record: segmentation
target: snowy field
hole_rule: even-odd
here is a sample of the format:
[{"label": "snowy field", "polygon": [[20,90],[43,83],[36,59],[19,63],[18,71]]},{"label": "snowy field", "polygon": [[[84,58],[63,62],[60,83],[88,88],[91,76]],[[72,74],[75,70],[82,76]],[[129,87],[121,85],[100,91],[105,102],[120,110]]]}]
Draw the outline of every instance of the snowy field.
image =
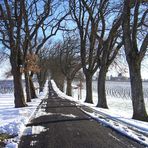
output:
[{"label": "snowy field", "polygon": [[7,141],[4,141],[7,143],[6,147],[9,148],[17,148],[17,144],[22,133],[25,127],[25,124],[27,124],[29,120],[34,113],[37,107],[43,98],[45,98],[45,96],[47,96],[48,87],[48,83],[46,81],[46,84],[44,88],[44,91],[39,94],[38,93],[38,98],[32,99],[32,102],[27,103],[28,105],[28,107],[18,108],[14,108],[14,98],[12,93],[2,94],[0,94],[0,134],[4,134],[4,133],[16,138],[13,138]]},{"label": "snowy field", "polygon": [[[106,85],[107,102],[109,109],[109,111],[120,116],[122,116],[126,118],[131,118],[133,113],[132,106],[131,96],[130,89],[130,83],[128,82],[108,81],[107,80]],[[80,98],[80,90],[78,89],[73,89],[72,95],[77,101],[79,97],[79,99],[82,102],[84,102],[86,94],[86,90],[84,81],[83,84],[82,91],[81,96]],[[143,82],[143,87],[145,99],[145,105],[148,113],[148,82]],[[97,104],[97,81],[93,81],[93,99],[94,105]],[[72,88],[75,88],[79,82],[74,82],[73,85],[74,87]]]}]

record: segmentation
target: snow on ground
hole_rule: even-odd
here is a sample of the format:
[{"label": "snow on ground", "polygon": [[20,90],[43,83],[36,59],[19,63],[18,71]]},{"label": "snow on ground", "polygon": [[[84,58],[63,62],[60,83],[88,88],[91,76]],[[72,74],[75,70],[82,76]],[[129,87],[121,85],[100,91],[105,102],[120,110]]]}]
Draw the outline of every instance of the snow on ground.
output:
[{"label": "snow on ground", "polygon": [[[13,94],[0,94],[0,133],[6,133],[11,135],[15,135],[18,136],[14,139],[11,139],[7,144],[6,148],[15,148],[17,147],[17,143],[25,127],[25,125],[29,120],[35,111],[37,106],[38,106],[41,101],[47,94],[48,89],[47,85],[49,85],[46,83],[45,87],[43,92],[39,94],[37,99],[33,99],[32,102],[28,103],[28,107],[20,108],[14,108],[14,99]],[[112,97],[108,97],[108,104],[110,109],[103,109],[95,107],[97,95],[95,93],[94,96],[94,104],[92,104],[84,103],[85,95],[85,89],[82,89],[82,96],[81,100],[78,100],[78,90],[75,89],[74,91],[75,96],[73,97],[75,98],[67,96],[63,93],[57,88],[55,83],[52,80],[52,84],[55,91],[63,98],[65,98],[73,101],[77,101],[78,105],[83,104],[92,108],[97,111],[100,111],[109,116],[110,118],[117,119],[124,122],[130,126],[136,127],[147,134],[148,134],[148,123],[131,119],[132,115],[132,109],[131,100],[125,99],[121,99]],[[100,121],[100,119],[97,114],[94,113],[90,114],[89,112],[85,112],[90,115],[94,118],[98,119],[100,123],[101,122],[107,124],[111,127],[119,131],[128,136],[130,136],[142,142],[143,143],[148,145],[148,138],[143,136],[138,136],[131,130],[126,126],[124,125],[119,125],[117,126],[115,122],[110,121],[106,122],[106,120],[102,119]],[[38,127],[37,125],[36,129],[29,131],[32,132],[30,133],[35,132],[39,133],[47,129],[43,129],[43,127]],[[40,116],[44,113],[40,112]],[[30,129],[27,130],[27,134]],[[147,105],[147,109],[148,111],[148,107]]]},{"label": "snow on ground", "polygon": [[19,108],[14,108],[14,99],[13,94],[0,94],[0,133],[5,133],[10,135],[17,136],[15,139],[11,139],[11,141],[9,141],[6,147],[9,148],[13,148],[17,147],[17,143],[14,143],[18,141],[25,127],[25,124],[27,124],[29,120],[34,113],[37,107],[43,98],[45,98],[47,94],[48,90],[48,82],[46,82],[44,89],[44,91],[39,94],[38,93],[38,98],[32,99],[32,102],[27,103],[28,105],[27,107]]},{"label": "snow on ground", "polygon": [[[132,107],[131,100],[129,99],[122,99],[110,97],[108,97],[108,105],[110,109],[104,109],[96,107],[95,106],[96,102],[97,103],[96,97],[97,99],[97,95],[95,93],[94,97],[94,101],[93,99],[94,104],[92,104],[84,103],[85,95],[85,91],[86,90],[82,89],[82,96],[81,100],[78,100],[78,93],[75,92],[79,90],[74,90],[74,97],[71,97],[66,95],[57,88],[56,84],[52,80],[52,85],[54,89],[58,94],[58,95],[64,99],[66,99],[64,98],[74,101],[76,101],[79,105],[82,104],[90,107],[95,110],[94,111],[93,113],[87,112],[85,110],[85,112],[100,122],[120,132],[128,137],[130,137],[135,140],[147,146],[148,146],[148,137],[144,134],[148,135],[148,123],[132,119],[131,120],[132,114]],[[110,119],[114,119],[112,120],[108,120],[99,117],[101,116],[97,114],[94,112],[97,111],[102,113],[108,117]],[[130,126],[136,128],[138,128],[138,131],[140,131],[145,134],[138,133],[134,131],[129,128]],[[116,120],[118,120],[120,122],[120,121],[124,124],[117,124]],[[147,109],[148,111],[148,107],[147,105]]]}]

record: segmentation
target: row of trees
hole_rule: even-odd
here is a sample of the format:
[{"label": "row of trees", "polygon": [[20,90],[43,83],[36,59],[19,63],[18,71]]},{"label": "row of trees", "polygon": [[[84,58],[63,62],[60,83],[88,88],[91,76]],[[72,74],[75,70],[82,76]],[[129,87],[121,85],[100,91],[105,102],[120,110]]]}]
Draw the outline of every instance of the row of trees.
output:
[{"label": "row of trees", "polygon": [[[42,54],[40,54],[40,61],[42,70],[40,71],[40,75],[42,75],[42,81],[45,82],[48,75],[49,76],[50,74],[51,79],[53,79],[61,90],[64,91],[64,87],[65,79],[67,83],[66,94],[70,96],[72,95],[72,82],[77,75],[78,75],[79,71],[82,67],[80,53],[80,46],[78,37],[73,33],[66,32],[66,34],[63,34],[62,39],[64,40],[60,40],[56,42],[48,42],[44,48],[42,48]],[[48,64],[48,68],[47,66]]]},{"label": "row of trees", "polygon": [[97,106],[100,107],[107,108],[107,105],[105,91],[105,80],[108,69],[111,64],[115,58],[118,52],[122,46],[125,51],[126,59],[129,66],[129,70],[130,74],[132,95],[133,109],[133,118],[143,120],[148,120],[148,117],[146,112],[144,100],[143,95],[142,81],[141,76],[141,63],[147,51],[148,42],[147,21],[147,16],[146,18],[148,12],[146,8],[148,4],[144,1],[130,1],[126,0],[122,1],[118,1],[100,0],[101,1],[94,0],[90,1],[80,0],[74,0],[70,1],[70,5],[71,15],[73,20],[76,24],[78,28],[80,40],[80,49],[82,65],[83,71],[85,75],[86,79],[86,102],[92,103],[92,77],[95,72],[99,67],[98,88],[98,102]]},{"label": "row of trees", "polygon": [[0,2],[0,41],[4,47],[8,49],[8,52],[12,69],[11,72],[13,76],[14,86],[15,107],[22,107],[26,106],[24,94],[22,86],[22,73],[26,74],[25,75],[27,101],[31,101],[31,97],[32,98],[36,97],[33,88],[33,84],[31,79],[34,73],[40,69],[34,64],[28,68],[28,64],[29,66],[36,58],[40,50],[48,39],[55,35],[60,28],[65,28],[61,25],[63,20],[68,14],[63,5],[62,7],[63,2],[54,0],[55,1],[47,0],[13,0],[11,1],[7,0],[0,1]]},{"label": "row of trees", "polygon": [[[82,68],[86,79],[86,102],[92,103],[92,78],[95,72],[99,69],[98,84],[98,107],[108,108],[106,99],[105,88],[105,84],[106,74],[110,66],[114,61],[119,51],[124,49],[129,68],[131,83],[133,110],[133,118],[143,120],[148,120],[144,102],[141,75],[141,63],[147,51],[148,40],[147,23],[147,3],[143,0],[133,0],[129,2],[128,0],[121,1],[113,0],[93,0],[89,1],[81,0],[58,1],[54,0],[53,1],[47,0],[36,0],[30,1],[26,0],[22,1],[16,0],[11,1],[5,0],[0,4],[0,40],[6,48],[10,49],[10,60],[12,68],[12,73],[14,78],[15,96],[15,107],[25,106],[21,83],[21,74],[20,69],[23,65],[25,69],[26,58],[28,54],[38,55],[38,59],[40,72],[38,72],[39,83],[42,89],[45,79],[50,72],[51,77],[57,81],[61,90],[63,87],[65,77],[67,81],[67,94],[71,96],[71,83],[78,71]],[[51,45],[52,46],[43,46],[50,38],[56,34],[59,29],[67,33],[63,37],[61,41]],[[25,73],[28,98],[30,93],[31,83],[29,78],[33,76],[34,70],[30,70]],[[72,33],[68,33],[75,29],[75,35]],[[71,26],[67,24],[71,22]]]},{"label": "row of trees", "polygon": [[[95,72],[99,69],[98,84],[98,102],[97,107],[108,108],[106,99],[105,88],[105,84],[106,74],[110,66],[115,59],[119,51],[124,49],[127,62],[129,66],[129,70],[131,82],[132,97],[133,109],[133,118],[147,121],[148,117],[146,112],[144,100],[143,96],[143,92],[141,74],[141,63],[147,51],[148,40],[147,23],[147,16],[146,18],[148,12],[146,8],[148,4],[144,1],[130,1],[126,0],[122,1],[118,1],[100,0],[101,1],[94,0],[90,1],[80,0],[73,0],[69,1],[69,5],[71,14],[71,18],[77,29],[79,37],[79,41],[76,42],[81,46],[77,49],[80,49],[81,66],[83,70],[86,80],[86,102],[92,103],[92,78]],[[66,62],[63,60],[59,62],[63,72],[67,79],[67,74],[70,74],[70,71],[63,71],[63,67],[62,64]],[[56,48],[56,52],[59,52],[59,44]],[[65,47],[69,50],[72,51],[70,47]],[[61,54],[56,54],[59,55],[59,61],[61,58]],[[64,53],[64,49],[60,48],[60,50]],[[65,60],[68,55],[64,55]],[[69,64],[64,64],[64,68]],[[67,50],[66,53],[70,53]],[[68,94],[71,95],[71,93]]]}]

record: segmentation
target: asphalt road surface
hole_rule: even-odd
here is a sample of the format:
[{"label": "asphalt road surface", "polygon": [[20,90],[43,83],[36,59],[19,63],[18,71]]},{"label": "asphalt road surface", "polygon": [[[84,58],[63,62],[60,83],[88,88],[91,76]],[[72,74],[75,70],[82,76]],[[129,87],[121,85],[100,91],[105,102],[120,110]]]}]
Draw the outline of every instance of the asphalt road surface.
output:
[{"label": "asphalt road surface", "polygon": [[53,90],[49,82],[49,94],[48,98],[44,99],[38,108],[38,109],[31,120],[27,125],[23,135],[22,136],[18,147],[21,148],[143,148],[144,146],[132,140],[101,124],[96,121],[81,111],[76,105],[76,103],[59,97],[57,95]]}]

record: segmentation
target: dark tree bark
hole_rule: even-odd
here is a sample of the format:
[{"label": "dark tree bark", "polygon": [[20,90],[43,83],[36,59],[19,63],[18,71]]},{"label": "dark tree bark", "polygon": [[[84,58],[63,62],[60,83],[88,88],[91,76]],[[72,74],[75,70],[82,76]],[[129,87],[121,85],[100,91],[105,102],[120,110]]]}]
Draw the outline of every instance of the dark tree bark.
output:
[{"label": "dark tree bark", "polygon": [[34,99],[32,98],[37,98],[37,97],[34,85],[32,80],[32,76],[30,74],[29,78],[30,88],[31,98]]},{"label": "dark tree bark", "polygon": [[93,103],[92,98],[92,75],[87,73],[86,78],[86,98],[85,102],[89,103]]},{"label": "dark tree bark", "polygon": [[143,96],[143,89],[141,75],[141,64],[137,61],[136,60],[134,57],[130,57],[129,62],[128,60],[129,68],[131,84],[131,92],[132,96],[133,112],[133,118],[136,119],[148,121],[148,117],[146,112]]},{"label": "dark tree bark", "polygon": [[67,79],[67,84],[66,93],[68,96],[72,96],[72,85],[71,87],[72,83],[72,80],[71,79]]},{"label": "dark tree bark", "polygon": [[41,77],[37,74],[39,86],[39,92],[42,92],[44,87],[44,85],[46,81],[46,77],[42,78],[39,78]]},{"label": "dark tree bark", "polygon": [[17,62],[14,58],[14,56],[10,56],[10,60],[12,68],[13,79],[14,85],[14,96],[15,98],[14,103],[16,108],[20,107],[24,107],[27,106],[25,102],[24,94],[22,84],[22,80],[21,76],[22,76],[20,72],[20,67],[19,67]]},{"label": "dark tree bark", "polygon": [[100,69],[98,79],[98,101],[97,106],[100,107],[104,108],[108,108],[107,103],[105,87],[106,76],[107,70],[108,68],[106,66],[102,66]]},{"label": "dark tree bark", "polygon": [[[48,69],[46,68],[44,67],[46,66],[42,67],[41,71],[37,73],[37,77],[39,85],[39,92],[42,92],[44,87],[44,85],[47,79],[48,75]],[[41,63],[43,64],[42,61]]]},{"label": "dark tree bark", "polygon": [[55,82],[57,86],[60,90],[64,92],[64,87],[65,77],[62,75],[57,75],[59,76],[56,76],[52,77],[54,76],[51,77]]},{"label": "dark tree bark", "polygon": [[[43,66],[45,67],[42,66],[42,70],[41,68],[40,72],[37,73],[37,77],[39,85],[39,92],[42,92],[44,87],[44,85],[48,77],[48,71],[47,67]],[[44,64],[42,60],[40,64]],[[40,60],[41,60],[41,59],[40,58]]]},{"label": "dark tree bark", "polygon": [[25,72],[25,79],[26,89],[25,87],[26,91],[27,102],[31,102],[31,96],[30,87],[29,74],[28,72]]},{"label": "dark tree bark", "polygon": [[[141,62],[144,57],[147,50],[148,42],[148,34],[147,32],[143,34],[142,33],[143,37],[138,41],[138,37],[142,31],[141,29],[139,32],[139,27],[141,27],[145,26],[145,17],[147,13],[146,10],[142,10],[142,6],[140,10],[140,5],[141,5],[140,1],[136,1],[133,6],[134,11],[131,11],[131,6],[128,0],[124,0],[123,17],[123,22],[122,26],[123,30],[123,38],[125,50],[126,57],[127,63],[128,61],[130,75],[131,85],[132,100],[133,108],[133,118],[136,119],[146,121],[148,121],[148,116],[145,108],[145,104],[143,95],[143,91],[141,75]],[[141,46],[139,46],[137,42],[140,42],[141,44]],[[132,20],[131,22],[131,18],[133,16]],[[140,13],[141,11],[141,15]]]}]

